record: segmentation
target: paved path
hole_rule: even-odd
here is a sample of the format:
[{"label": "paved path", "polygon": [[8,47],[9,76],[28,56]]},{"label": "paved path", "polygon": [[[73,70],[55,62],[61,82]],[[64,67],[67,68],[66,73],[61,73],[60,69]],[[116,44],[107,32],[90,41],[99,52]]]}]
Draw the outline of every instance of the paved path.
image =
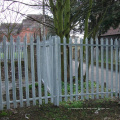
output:
[{"label": "paved path", "polygon": [[[108,86],[110,90],[111,87],[111,72],[109,69],[108,76]],[[114,70],[113,75],[113,90],[115,90],[116,86],[116,76],[115,78],[116,74]],[[5,83],[6,82],[2,81],[2,91],[4,95],[5,93]],[[73,76],[75,76],[75,61],[72,62],[73,66]],[[96,73],[97,75],[96,70],[96,66],[94,66],[94,81],[96,81]],[[99,68],[99,82],[101,85],[101,68]],[[104,76],[103,74],[104,78],[103,76],[104,79],[103,80],[105,84],[106,80],[106,71],[104,68]],[[83,64],[83,74],[85,74],[86,68],[86,64]],[[89,80],[91,80],[91,67],[90,65],[89,74]],[[119,88],[119,73],[117,73],[118,79],[117,78],[118,81],[118,85],[117,83],[118,86],[117,87]],[[19,87],[19,82],[17,79],[16,86],[18,89]],[[12,84],[10,81],[9,85],[9,89],[12,89]],[[23,84],[22,84],[24,88],[25,86],[25,80],[23,80]],[[29,81],[29,84],[33,83],[31,82],[33,81]]]},{"label": "paved path", "polygon": [[[116,90],[116,81],[118,82],[117,86],[119,89],[119,74],[117,71],[117,73],[118,79],[116,79],[116,73],[114,70],[113,72],[113,90]],[[108,86],[110,90],[111,87],[111,72],[109,69],[108,74]],[[104,80],[103,78],[104,83],[106,83],[106,69],[104,69],[103,76]],[[94,81],[96,81],[96,74],[97,76],[96,70],[96,66],[94,66],[93,70],[94,68]],[[99,82],[101,85],[101,69],[99,66],[99,75],[98,73],[99,77]],[[75,76],[75,61],[73,61],[73,76]],[[85,75],[86,68],[86,64],[83,64],[83,72]],[[91,80],[91,67],[90,65],[89,72],[89,80]]]}]

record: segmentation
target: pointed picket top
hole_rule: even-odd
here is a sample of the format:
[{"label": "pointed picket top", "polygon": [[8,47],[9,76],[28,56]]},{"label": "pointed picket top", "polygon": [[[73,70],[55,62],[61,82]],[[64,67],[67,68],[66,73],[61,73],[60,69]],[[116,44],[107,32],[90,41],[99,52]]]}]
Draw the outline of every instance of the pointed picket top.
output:
[{"label": "pointed picket top", "polygon": [[98,38],[96,38],[96,44],[98,44]]},{"label": "pointed picket top", "polygon": [[108,45],[108,39],[106,37],[106,45]]},{"label": "pointed picket top", "polygon": [[118,41],[119,40],[115,39],[115,45],[118,46]]},{"label": "pointed picket top", "polygon": [[37,36],[37,43],[40,44],[40,38],[41,37]]},{"label": "pointed picket top", "polygon": [[60,43],[60,37],[58,35],[58,43]]},{"label": "pointed picket top", "polygon": [[17,40],[17,44],[20,44],[20,37],[18,35]]},{"label": "pointed picket top", "polygon": [[43,39],[44,43],[46,41],[46,37],[44,35]]},{"label": "pointed picket top", "polygon": [[80,39],[79,37],[78,42],[80,45]]},{"label": "pointed picket top", "polygon": [[103,40],[104,42],[103,38],[100,39],[101,45],[103,45]]},{"label": "pointed picket top", "polygon": [[64,37],[63,40],[64,44],[66,44],[66,37]]},{"label": "pointed picket top", "polygon": [[113,45],[113,39],[111,37],[111,41],[110,39],[111,42],[111,45]]},{"label": "pointed picket top", "polygon": [[49,41],[52,39],[51,34],[49,37]]},{"label": "pointed picket top", "polygon": [[4,44],[7,40],[7,37],[5,36],[3,36],[3,42]]},{"label": "pointed picket top", "polygon": [[83,40],[84,39],[80,38],[80,44],[83,44]]},{"label": "pointed picket top", "polygon": [[33,44],[34,39],[32,35],[31,35],[30,39],[30,43]]},{"label": "pointed picket top", "polygon": [[75,44],[77,44],[77,40],[79,39],[75,38]]},{"label": "pointed picket top", "polygon": [[26,43],[27,39],[27,35],[24,36],[24,40]]},{"label": "pointed picket top", "polygon": [[90,39],[92,46],[93,44],[93,38]]},{"label": "pointed picket top", "polygon": [[88,38],[86,38],[85,41],[86,44],[88,44]]},{"label": "pointed picket top", "polygon": [[72,44],[72,38],[70,37],[69,39],[69,43]]},{"label": "pointed picket top", "polygon": [[14,37],[10,36],[10,43],[13,43],[13,38]]}]

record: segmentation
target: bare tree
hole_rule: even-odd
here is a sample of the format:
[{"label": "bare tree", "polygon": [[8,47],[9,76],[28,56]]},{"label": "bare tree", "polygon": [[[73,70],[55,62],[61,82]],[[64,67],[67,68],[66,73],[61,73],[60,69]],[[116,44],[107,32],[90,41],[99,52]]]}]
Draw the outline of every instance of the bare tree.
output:
[{"label": "bare tree", "polygon": [[[17,35],[19,31],[18,31],[20,26],[22,25],[20,23],[23,18],[23,15],[19,14],[19,12],[23,11],[23,6],[20,5],[20,3],[6,2],[3,3],[1,3],[2,7],[2,9],[0,13],[0,24],[1,22],[0,31],[0,36],[4,36],[4,34],[7,38],[9,42],[10,41],[10,37],[11,35],[15,36]],[[25,13],[25,10],[24,11]]]}]

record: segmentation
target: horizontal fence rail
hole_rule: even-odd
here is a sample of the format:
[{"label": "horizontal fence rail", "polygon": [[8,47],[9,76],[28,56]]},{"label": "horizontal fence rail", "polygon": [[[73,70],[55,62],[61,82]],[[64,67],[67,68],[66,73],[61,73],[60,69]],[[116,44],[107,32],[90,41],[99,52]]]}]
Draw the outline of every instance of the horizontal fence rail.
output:
[{"label": "horizontal fence rail", "polygon": [[27,43],[27,37],[24,38],[24,42],[20,42],[20,37],[17,38],[17,42],[15,42],[11,35],[10,42],[8,42],[6,37],[3,38],[3,43],[0,44],[0,110],[20,107],[33,105],[51,102],[58,106],[60,101],[69,101],[67,100],[75,101],[87,99],[97,99],[107,97],[118,97],[119,90],[120,84],[120,46],[117,39],[115,40],[102,40],[104,39],[99,40],[87,39],[84,41],[81,39],[76,39],[72,40],[71,37],[69,40],[65,38],[63,39],[63,43],[61,43],[60,38],[56,36],[52,37],[49,37],[49,39],[43,38],[43,41],[41,41],[38,35],[35,43],[33,35],[30,39],[30,43]]}]

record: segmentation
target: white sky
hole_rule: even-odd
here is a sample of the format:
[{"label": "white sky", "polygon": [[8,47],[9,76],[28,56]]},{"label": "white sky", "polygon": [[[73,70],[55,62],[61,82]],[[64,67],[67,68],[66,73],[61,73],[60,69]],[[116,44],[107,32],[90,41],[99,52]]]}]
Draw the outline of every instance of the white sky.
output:
[{"label": "white sky", "polygon": [[[0,0],[0,24],[3,23],[21,23],[24,18],[25,20],[25,17],[19,14],[19,15],[15,12],[7,10],[6,7],[10,5],[12,3],[9,1],[5,2],[5,0]],[[8,8],[16,11],[17,11],[26,15],[29,14],[42,14],[43,10],[41,9],[33,9],[33,7],[27,6],[19,3],[15,3],[13,4]],[[28,4],[32,4],[33,2],[31,1],[35,1],[36,3],[36,0],[19,0],[17,1],[23,2]],[[83,34],[77,34],[77,36],[82,37],[83,37]],[[5,12],[1,12],[5,9],[6,9]],[[48,14],[49,15],[50,15],[49,11]],[[43,0],[38,0],[41,1]]]},{"label": "white sky", "polygon": [[[10,5],[12,2],[9,2],[4,0],[0,0],[0,23],[7,22],[7,23],[12,22],[12,23],[17,22],[19,23],[23,21],[22,20],[26,17],[23,17],[23,16],[19,14],[19,15],[15,12],[14,11],[17,11],[21,13],[26,15],[29,14],[42,14],[42,9],[33,9],[33,7],[27,6],[19,3],[15,3],[11,5]],[[18,0],[25,3],[32,4],[32,0]],[[12,10],[13,10],[13,11],[7,10],[6,7],[7,7]],[[9,5],[11,6],[9,7],[8,7]]]}]

